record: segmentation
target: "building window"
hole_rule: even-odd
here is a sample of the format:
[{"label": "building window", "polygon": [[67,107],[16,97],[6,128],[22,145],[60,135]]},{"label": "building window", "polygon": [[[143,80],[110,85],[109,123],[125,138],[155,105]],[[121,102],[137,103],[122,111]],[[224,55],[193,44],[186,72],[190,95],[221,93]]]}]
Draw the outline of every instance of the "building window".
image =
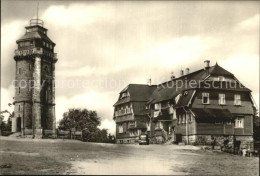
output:
[{"label": "building window", "polygon": [[237,94],[235,95],[234,96],[234,105],[241,105],[241,96]]},{"label": "building window", "polygon": [[115,116],[118,116],[118,111],[115,111]]},{"label": "building window", "polygon": [[156,103],[155,106],[155,110],[161,110],[161,104],[160,103]]},{"label": "building window", "polygon": [[225,80],[224,76],[220,76],[218,77],[219,81],[225,81]]},{"label": "building window", "polygon": [[183,113],[182,122],[183,124],[186,123],[185,113],[184,115]]},{"label": "building window", "polygon": [[33,41],[30,41],[30,46],[34,45],[33,44]]},{"label": "building window", "polygon": [[29,70],[31,70],[31,64],[29,64]]},{"label": "building window", "polygon": [[43,41],[43,45],[44,47],[46,43]]},{"label": "building window", "polygon": [[163,129],[163,125],[162,122],[158,121],[156,124],[155,129]]},{"label": "building window", "polygon": [[21,111],[21,107],[22,106],[18,105],[18,111]]},{"label": "building window", "polygon": [[226,120],[226,125],[232,125],[232,124],[231,120],[227,121]]},{"label": "building window", "polygon": [[119,133],[123,133],[123,126],[121,125],[119,125]]},{"label": "building window", "polygon": [[174,109],[173,108],[171,105],[169,108],[169,114],[173,114]]},{"label": "building window", "polygon": [[21,92],[21,90],[19,86],[18,88],[18,94],[22,93]]},{"label": "building window", "polygon": [[181,115],[179,115],[178,120],[178,124],[182,123],[181,122]]},{"label": "building window", "polygon": [[202,93],[202,103],[205,104],[209,104],[209,93],[204,93],[206,92]]},{"label": "building window", "polygon": [[235,123],[235,128],[244,128],[244,119],[242,118],[236,118]]},{"label": "building window", "polygon": [[221,120],[215,120],[215,124],[223,124],[223,121]]},{"label": "building window", "polygon": [[225,94],[219,94],[219,105],[224,105],[225,103]]},{"label": "building window", "polygon": [[191,123],[192,119],[192,116],[189,112],[189,114],[187,114],[188,118],[188,119]]},{"label": "building window", "polygon": [[121,99],[127,97],[128,95],[128,93],[127,92],[123,92],[121,95]]}]

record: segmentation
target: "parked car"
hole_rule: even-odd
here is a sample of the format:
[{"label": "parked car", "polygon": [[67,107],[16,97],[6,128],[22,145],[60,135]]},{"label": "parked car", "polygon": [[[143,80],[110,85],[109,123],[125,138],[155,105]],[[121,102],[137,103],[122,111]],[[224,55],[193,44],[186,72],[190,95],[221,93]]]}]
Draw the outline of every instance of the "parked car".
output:
[{"label": "parked car", "polygon": [[139,138],[139,145],[149,145],[149,142],[148,135],[140,135]]}]

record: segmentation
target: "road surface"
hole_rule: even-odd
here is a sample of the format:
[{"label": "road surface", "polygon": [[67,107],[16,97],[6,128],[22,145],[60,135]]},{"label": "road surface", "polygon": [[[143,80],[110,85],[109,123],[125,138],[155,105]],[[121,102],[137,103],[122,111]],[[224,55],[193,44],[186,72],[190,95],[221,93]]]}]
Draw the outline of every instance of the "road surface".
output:
[{"label": "road surface", "polygon": [[4,137],[0,137],[0,174],[57,174],[70,174],[74,175],[79,174],[122,174],[177,175],[249,175],[259,175],[259,159],[255,157],[243,157],[217,151],[206,150],[201,150],[200,147],[185,145],[187,146],[169,145],[155,145],[141,146],[132,144],[130,145],[91,143],[69,140],[54,140],[48,139],[44,140],[38,139],[17,139]]}]

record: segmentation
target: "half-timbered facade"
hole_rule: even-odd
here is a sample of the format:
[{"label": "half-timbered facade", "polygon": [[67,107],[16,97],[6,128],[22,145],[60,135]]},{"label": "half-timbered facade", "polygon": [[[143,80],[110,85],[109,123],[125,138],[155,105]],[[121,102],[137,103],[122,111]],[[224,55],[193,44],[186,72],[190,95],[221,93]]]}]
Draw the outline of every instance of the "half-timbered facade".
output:
[{"label": "half-timbered facade", "polygon": [[210,144],[214,138],[218,144],[230,142],[239,148],[252,148],[253,140],[253,117],[255,110],[254,102],[250,90],[243,85],[234,75],[223,68],[216,63],[214,66],[209,67],[209,61],[206,61],[204,68],[194,72],[184,74],[177,78],[173,78],[169,81],[158,85],[150,95],[146,104],[148,120],[150,119],[151,132],[147,131],[148,134],[155,143],[163,143],[169,140],[177,142],[183,142],[189,144]]}]

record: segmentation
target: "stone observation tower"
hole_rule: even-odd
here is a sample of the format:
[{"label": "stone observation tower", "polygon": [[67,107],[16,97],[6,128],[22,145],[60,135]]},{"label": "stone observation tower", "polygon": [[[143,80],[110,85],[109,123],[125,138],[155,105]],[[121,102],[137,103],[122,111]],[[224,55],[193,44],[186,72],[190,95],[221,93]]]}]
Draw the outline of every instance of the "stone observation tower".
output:
[{"label": "stone observation tower", "polygon": [[14,108],[14,117],[12,120],[12,132],[21,132],[21,135],[36,137],[41,137],[44,135],[55,135],[56,120],[55,115],[55,87],[54,83],[55,77],[55,64],[57,61],[57,55],[54,51],[55,44],[47,35],[47,30],[44,26],[44,22],[39,19],[37,14],[37,19],[30,20],[30,26],[25,27],[26,31],[23,37],[16,41],[18,47],[15,51],[14,59],[16,62],[15,87]]}]

